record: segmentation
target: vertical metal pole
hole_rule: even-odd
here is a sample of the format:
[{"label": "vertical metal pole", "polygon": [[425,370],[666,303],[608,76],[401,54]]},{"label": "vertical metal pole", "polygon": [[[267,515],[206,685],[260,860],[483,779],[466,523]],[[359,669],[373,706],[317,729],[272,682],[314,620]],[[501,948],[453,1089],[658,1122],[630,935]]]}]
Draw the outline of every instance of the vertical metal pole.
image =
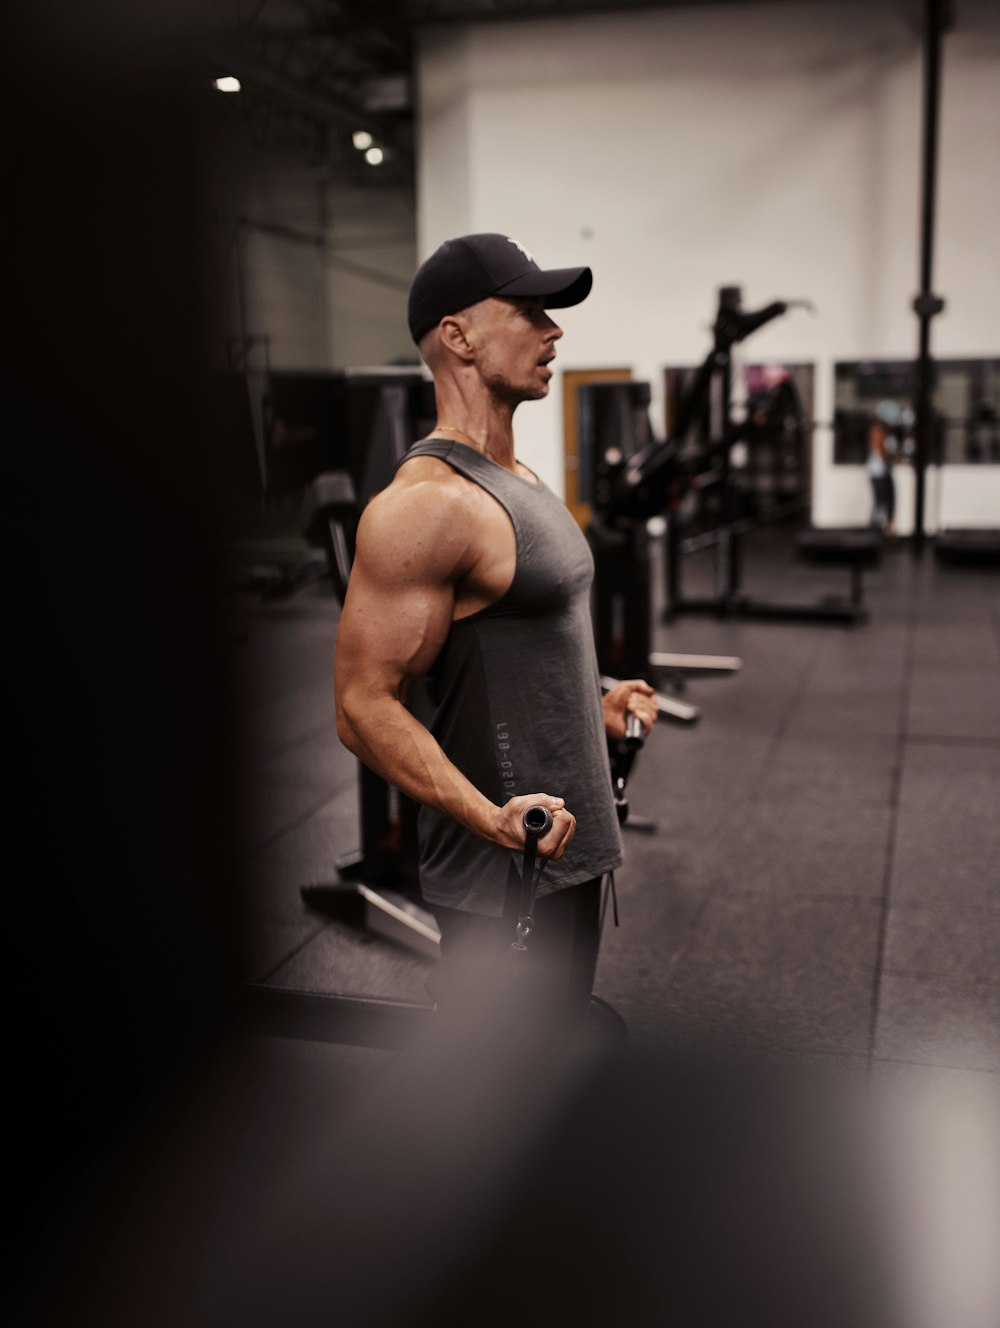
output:
[{"label": "vertical metal pole", "polygon": [[944,301],[932,292],[940,103],[942,33],[947,19],[948,0],[924,0],[923,143],[920,219],[920,290],[912,305],[920,323],[915,392],[915,450],[914,461],[915,495],[913,549],[916,556],[922,555],[925,541],[926,469],[931,457],[933,422],[932,410],[933,368],[930,346],[932,319],[944,309]]}]

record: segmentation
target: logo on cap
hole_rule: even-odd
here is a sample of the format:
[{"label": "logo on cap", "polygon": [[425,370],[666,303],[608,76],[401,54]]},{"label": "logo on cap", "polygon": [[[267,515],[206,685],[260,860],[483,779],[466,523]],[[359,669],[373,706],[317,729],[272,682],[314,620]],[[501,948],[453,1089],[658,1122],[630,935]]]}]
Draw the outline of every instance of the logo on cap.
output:
[{"label": "logo on cap", "polygon": [[537,267],[538,265],[532,254],[521,244],[516,240],[510,237],[506,237],[509,243],[519,250],[530,263]]}]

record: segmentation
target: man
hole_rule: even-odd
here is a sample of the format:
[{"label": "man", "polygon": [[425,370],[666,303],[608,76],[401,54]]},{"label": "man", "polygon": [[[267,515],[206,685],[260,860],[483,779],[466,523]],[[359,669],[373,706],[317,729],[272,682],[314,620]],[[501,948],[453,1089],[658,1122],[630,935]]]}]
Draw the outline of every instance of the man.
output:
[{"label": "man", "polygon": [[562,502],[516,459],[511,419],[519,403],[546,397],[561,330],[545,310],[577,304],[590,292],[589,268],[543,271],[518,243],[499,234],[477,234],[445,242],[418,270],[409,295],[409,329],[434,378],[439,421],[428,439],[409,450],[390,485],[369,504],[359,526],[356,557],[339,629],[335,666],[338,733],[347,747],[385,779],[422,804],[419,820],[421,888],[442,932],[442,965],[434,995],[444,1002],[450,975],[467,971],[484,945],[496,953],[512,941],[519,910],[518,872],[525,841],[523,812],[535,804],[549,809],[553,825],[537,844],[544,863],[528,948],[531,965],[579,1010],[589,999],[597,959],[601,878],[621,863],[621,844],[611,791],[605,734],[622,737],[628,712],[650,727],[656,719],[655,693],[644,681],[622,682],[601,701],[589,609],[593,563],[586,541]]}]

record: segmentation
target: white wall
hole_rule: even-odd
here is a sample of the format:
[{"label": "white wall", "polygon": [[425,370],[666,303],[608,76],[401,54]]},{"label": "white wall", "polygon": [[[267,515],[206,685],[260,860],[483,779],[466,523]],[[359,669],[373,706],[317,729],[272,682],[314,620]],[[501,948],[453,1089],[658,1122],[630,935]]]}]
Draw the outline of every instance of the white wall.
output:
[{"label": "white wall", "polygon": [[328,246],[325,255],[325,290],[330,363],[337,367],[382,365],[402,359],[419,360],[416,349],[409,337],[406,319],[407,291],[417,264],[414,202],[411,194],[401,189],[388,189],[376,186],[366,189],[329,188],[324,231]]},{"label": "white wall", "polygon": [[[791,312],[747,343],[753,359],[813,360],[817,366],[817,416],[830,420],[835,359],[910,356],[916,344],[917,214],[920,143],[920,41],[897,5],[800,4],[711,7],[427,30],[420,49],[418,241],[421,258],[445,238],[464,231],[497,230],[515,235],[547,266],[587,262],[595,269],[595,291],[583,306],[563,312],[562,366],[580,368],[628,363],[659,392],[663,364],[703,358],[718,285],[741,284],[750,307],[783,296],[809,296],[819,308],[817,317]],[[1000,7],[979,10],[946,43],[937,277],[949,309],[935,324],[935,353],[975,355],[1000,351],[1000,267],[996,259],[1000,195],[1000,13]],[[863,471],[832,465],[829,429],[816,433],[814,519],[821,524],[864,522],[871,502]],[[554,486],[561,486],[560,388],[557,377],[547,402],[522,408],[517,421],[520,453]],[[989,471],[989,484],[1000,514],[1000,477]]]},{"label": "white wall", "polygon": [[[216,153],[217,169],[209,197],[217,221],[212,260],[225,336],[239,336],[244,325],[249,336],[268,337],[272,369],[311,370],[380,364],[417,356],[406,329],[406,292],[416,264],[414,204],[409,190],[374,183],[370,188],[343,185],[326,167],[309,167],[254,147],[235,132],[231,143]],[[252,366],[263,367],[259,349],[252,356]]]},{"label": "white wall", "polygon": [[[216,223],[213,240],[212,273],[217,285],[218,334],[226,338],[268,338],[271,364],[274,368],[312,369],[326,365],[329,355],[324,269],[320,247],[306,241],[320,233],[323,181],[316,169],[290,163],[275,155],[253,150],[236,127],[229,140],[214,153],[209,202]],[[264,368],[263,347],[258,343],[250,355],[251,368]]]}]

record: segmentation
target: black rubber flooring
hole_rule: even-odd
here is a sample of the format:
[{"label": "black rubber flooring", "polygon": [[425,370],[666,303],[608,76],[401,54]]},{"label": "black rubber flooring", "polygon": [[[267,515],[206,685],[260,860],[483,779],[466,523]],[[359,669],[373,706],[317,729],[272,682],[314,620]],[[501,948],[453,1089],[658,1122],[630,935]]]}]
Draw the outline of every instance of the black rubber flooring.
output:
[{"label": "black rubber flooring", "polygon": [[[702,706],[702,721],[691,729],[662,722],[646,744],[629,785],[633,810],[656,821],[656,834],[627,833],[625,866],[620,874],[621,926],[606,928],[595,992],[624,1016],[635,1044],[713,1032],[876,1062],[912,1062],[992,1072],[1000,1070],[1000,581],[997,570],[947,567],[898,547],[865,580],[871,621],[858,627],[686,617],[656,629],[656,648],[740,655],[745,668],[734,678],[692,680],[685,695]],[[274,986],[422,1002],[430,961],[395,944],[308,912],[299,887],[334,880],[333,862],[357,845],[356,763],[337,741],[332,709],[332,662],[338,611],[332,595],[318,585],[281,604],[240,598],[238,623],[246,638],[236,650],[244,704],[245,763],[252,785],[246,830],[250,927],[245,976]],[[748,541],[745,586],[755,596],[805,603],[847,589],[843,570],[795,563],[788,536],[775,531]],[[709,576],[708,559],[687,569],[691,591]]]},{"label": "black rubber flooring", "polygon": [[[48,1325],[422,1328],[426,1325],[731,1328],[990,1328],[999,1320],[1000,986],[995,958],[1000,932],[1000,579],[994,571],[942,567],[895,549],[868,581],[872,620],[863,628],[689,619],[657,630],[658,647],[740,654],[741,674],[688,686],[704,713],[697,728],[661,724],[646,744],[630,787],[633,809],[657,821],[655,834],[628,833],[620,928],[606,929],[596,991],[629,1025],[625,1055],[592,1028],[553,1032],[531,1012],[513,1021],[505,1001],[482,999],[470,1027],[427,1016],[400,1049],[242,1031],[211,1043],[135,1115],[136,1044],[175,1064],[213,1008],[194,956],[216,976],[236,927],[246,924],[242,979],[272,987],[421,1003],[432,959],[305,910],[300,886],[328,881],[357,836],[356,763],[337,743],[331,700],[337,604],[319,585],[281,603],[239,595],[228,644],[241,704],[242,763],[249,787],[241,824],[243,901],[225,895],[219,930],[193,947],[170,885],[211,892],[170,837],[106,904],[92,887],[82,927],[61,919],[48,892],[22,892],[45,919],[42,977],[22,1006],[34,1059],[18,1081],[17,1213],[29,1262],[16,1323]],[[843,574],[796,564],[780,536],[748,549],[747,590],[799,601],[842,590]],[[179,734],[185,758],[206,730],[201,716]],[[222,792],[205,808],[213,823],[225,817]]]}]

